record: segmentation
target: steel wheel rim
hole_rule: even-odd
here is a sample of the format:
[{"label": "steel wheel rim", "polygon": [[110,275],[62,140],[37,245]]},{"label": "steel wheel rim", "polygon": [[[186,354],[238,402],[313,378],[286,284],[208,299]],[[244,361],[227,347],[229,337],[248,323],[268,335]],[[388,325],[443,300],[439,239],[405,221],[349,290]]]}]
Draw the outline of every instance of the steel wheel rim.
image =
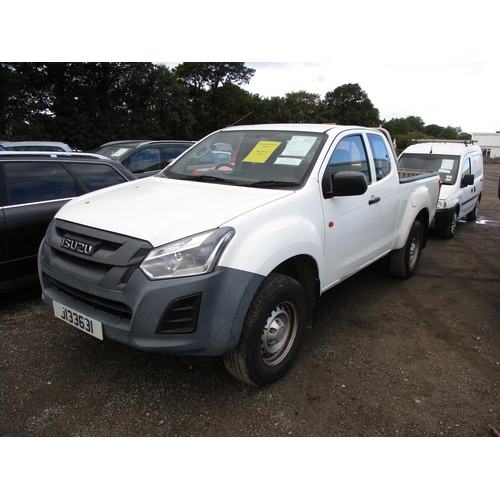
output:
[{"label": "steel wheel rim", "polygon": [[297,311],[293,304],[289,302],[282,302],[273,309],[268,317],[262,333],[260,351],[263,362],[269,366],[276,366],[287,356],[294,342],[297,332]]},{"label": "steel wheel rim", "polygon": [[452,218],[450,229],[451,230],[451,234],[454,234],[456,230],[457,222],[457,214],[455,211]]},{"label": "steel wheel rim", "polygon": [[410,268],[413,268],[418,258],[420,243],[418,234],[416,234],[413,238],[410,246],[409,253],[409,264]]}]

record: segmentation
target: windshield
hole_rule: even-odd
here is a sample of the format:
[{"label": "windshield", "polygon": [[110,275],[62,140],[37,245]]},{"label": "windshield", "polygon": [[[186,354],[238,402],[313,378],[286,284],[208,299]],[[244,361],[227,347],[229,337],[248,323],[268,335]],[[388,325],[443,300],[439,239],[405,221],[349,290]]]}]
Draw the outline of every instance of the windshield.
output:
[{"label": "windshield", "polygon": [[179,158],[160,174],[160,177],[206,182],[219,182],[254,187],[294,189],[303,185],[326,138],[327,135],[302,132],[271,130],[235,130],[231,131],[219,131],[196,144],[190,151]]},{"label": "windshield", "polygon": [[92,151],[92,153],[99,154],[106,156],[112,159],[115,159],[119,161],[129,152],[137,148],[136,147],[115,145],[105,146]]},{"label": "windshield", "polygon": [[420,154],[404,153],[399,159],[399,163],[400,169],[427,172],[439,172],[440,177],[443,184],[453,185],[455,183],[457,176],[460,157],[455,155],[425,154]]}]

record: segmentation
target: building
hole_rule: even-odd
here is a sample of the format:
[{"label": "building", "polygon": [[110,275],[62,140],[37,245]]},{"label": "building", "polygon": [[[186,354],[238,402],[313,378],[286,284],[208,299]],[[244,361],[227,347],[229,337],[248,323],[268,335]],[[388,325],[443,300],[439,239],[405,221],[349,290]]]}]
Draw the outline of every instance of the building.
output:
[{"label": "building", "polygon": [[472,133],[472,140],[477,142],[477,143],[481,148],[483,156],[488,157],[495,158],[500,157],[500,130],[495,133]]}]

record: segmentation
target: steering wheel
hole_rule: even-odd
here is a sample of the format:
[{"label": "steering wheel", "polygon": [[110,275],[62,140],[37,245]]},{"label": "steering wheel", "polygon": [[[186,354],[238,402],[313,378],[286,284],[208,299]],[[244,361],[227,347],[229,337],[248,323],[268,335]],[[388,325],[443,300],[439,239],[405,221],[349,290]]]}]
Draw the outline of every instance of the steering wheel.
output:
[{"label": "steering wheel", "polygon": [[228,167],[235,172],[241,176],[241,171],[232,164],[227,162],[222,162],[224,163],[217,164],[215,168],[217,170],[218,170],[222,167]]}]

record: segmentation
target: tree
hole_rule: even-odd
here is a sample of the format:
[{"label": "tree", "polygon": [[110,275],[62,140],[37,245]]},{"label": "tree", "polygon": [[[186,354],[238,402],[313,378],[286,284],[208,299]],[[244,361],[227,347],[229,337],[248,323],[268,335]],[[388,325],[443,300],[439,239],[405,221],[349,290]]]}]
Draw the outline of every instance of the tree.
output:
[{"label": "tree", "polygon": [[0,63],[0,112],[0,134],[2,139],[19,140],[57,140],[85,150],[114,139],[192,139],[194,119],[188,99],[188,89],[177,80],[168,68],[150,63],[79,63]]},{"label": "tree", "polygon": [[50,100],[46,77],[46,66],[42,63],[0,63],[0,133],[2,139],[28,140],[32,133],[41,140],[48,139],[45,133],[45,125],[51,120],[48,111]]},{"label": "tree", "polygon": [[194,119],[193,137],[198,139],[215,130],[233,123],[246,114],[251,112],[250,99],[250,94],[237,85],[247,84],[255,73],[255,69],[247,68],[244,63],[232,62],[205,63],[195,62],[189,62],[178,65],[174,70],[175,76],[179,82],[187,88],[189,102]]},{"label": "tree", "polygon": [[244,63],[230,62],[211,62],[207,63],[197,62],[180,63],[174,70],[177,78],[188,87],[195,89],[195,94],[199,94],[202,91],[206,91],[213,92],[221,86],[230,84],[237,85],[248,84],[251,78],[255,73],[255,69],[247,68]]},{"label": "tree", "polygon": [[424,132],[425,123],[421,117],[413,116],[409,116],[405,118],[405,120],[408,125],[408,130],[410,133],[415,132]]},{"label": "tree", "polygon": [[285,105],[288,111],[288,117],[287,122],[298,123],[315,123],[323,121],[322,117],[323,107],[319,94],[310,93],[305,91],[300,91],[285,94]]},{"label": "tree", "polygon": [[285,98],[276,96],[269,98],[262,98],[257,94],[252,96],[252,108],[254,111],[250,117],[249,123],[288,123],[290,115],[288,106]]},{"label": "tree", "polygon": [[380,122],[379,111],[372,103],[366,94],[357,83],[353,84],[343,84],[334,90],[326,93],[323,102],[329,119],[337,124],[346,125],[379,126]]}]

